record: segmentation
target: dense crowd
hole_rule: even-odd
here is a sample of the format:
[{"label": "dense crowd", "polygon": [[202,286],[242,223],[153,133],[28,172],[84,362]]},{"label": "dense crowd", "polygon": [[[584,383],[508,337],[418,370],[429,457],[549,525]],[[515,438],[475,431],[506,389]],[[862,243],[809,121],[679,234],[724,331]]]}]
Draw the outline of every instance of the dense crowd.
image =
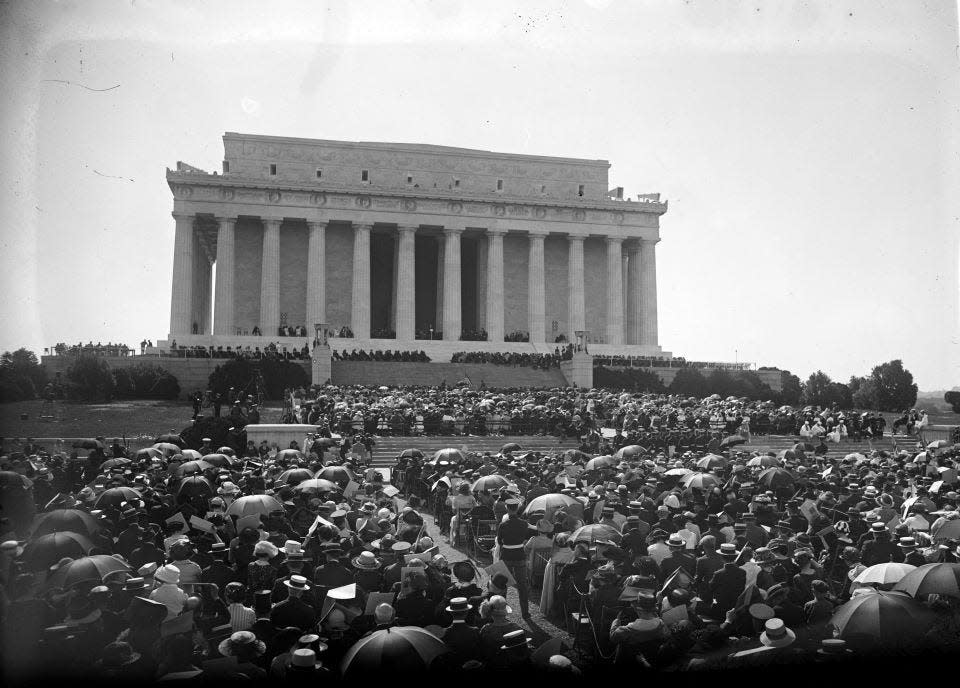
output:
[{"label": "dense crowd", "polygon": [[397,362],[430,362],[430,359],[424,351],[397,351],[389,350],[383,351],[379,350],[373,351],[358,350],[354,349],[350,352],[343,350],[342,352],[332,351],[332,360],[353,361],[374,361]]},{"label": "dense crowd", "polygon": [[[100,342],[94,344],[91,342],[84,344],[80,342],[74,345],[68,345],[62,342],[52,347],[52,353],[56,355],[71,355],[78,356],[82,355],[105,356],[109,356],[113,357],[135,355],[135,350],[125,344],[108,342],[106,345]],[[141,353],[143,348],[146,344],[141,344]]]},{"label": "dense crowd", "polygon": [[451,362],[456,363],[489,364],[528,367],[547,370],[551,368],[559,367],[561,361],[571,359],[573,354],[573,347],[569,345],[562,350],[557,346],[552,354],[540,354],[501,352],[457,352],[452,355]]},{"label": "dense crowd", "polygon": [[514,331],[506,334],[504,337],[505,342],[529,342],[529,332]]},{"label": "dense crowd", "polygon": [[[372,439],[344,435],[339,453],[321,437],[284,449],[239,441],[217,449],[206,438],[195,451],[173,434],[138,452],[94,439],[80,444],[87,456],[52,454],[31,441],[0,458],[4,513],[0,528],[0,572],[4,667],[9,679],[79,677],[119,680],[268,678],[298,682],[360,681],[378,671],[474,672],[514,678],[541,672],[590,673],[616,666],[637,675],[652,671],[814,664],[895,651],[960,651],[960,587],[957,448],[943,441],[908,451],[830,455],[798,445],[777,455],[739,452],[735,447],[677,452],[628,444],[627,423],[641,414],[659,428],[667,405],[660,399],[569,391],[542,406],[575,412],[584,431],[580,449],[545,455],[507,444],[497,454],[445,449],[428,460],[412,447],[399,456],[389,478],[356,462]],[[326,398],[382,400],[396,395],[385,389],[325,388]],[[482,403],[458,390],[417,391],[415,398]],[[701,417],[723,400],[705,399],[678,408]],[[533,611],[571,632],[564,646],[562,634],[530,622]],[[613,439],[600,430],[609,420],[617,429]]]},{"label": "dense crowd", "polygon": [[177,345],[176,340],[171,340],[168,355],[174,357],[186,358],[241,359],[253,360],[272,359],[295,360],[309,360],[311,356],[310,346],[304,345],[301,349],[293,348],[289,349],[285,346],[281,347],[274,343],[269,344],[262,349],[260,347],[242,346],[233,347],[229,346],[213,346],[205,347],[200,345],[188,346]]}]

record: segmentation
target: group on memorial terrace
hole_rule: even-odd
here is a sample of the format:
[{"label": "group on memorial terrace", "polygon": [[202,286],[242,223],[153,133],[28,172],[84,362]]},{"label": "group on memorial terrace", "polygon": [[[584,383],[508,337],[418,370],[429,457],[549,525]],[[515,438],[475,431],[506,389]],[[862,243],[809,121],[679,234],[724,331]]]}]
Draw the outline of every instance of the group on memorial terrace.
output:
[{"label": "group on memorial terrace", "polygon": [[393,362],[420,362],[427,363],[431,361],[430,357],[423,351],[397,351],[389,350],[383,351],[379,350],[373,351],[357,350],[355,349],[349,352],[346,350],[339,352],[335,350],[332,353],[332,359],[344,361],[370,361]]},{"label": "group on memorial terrace", "polygon": [[[134,349],[124,344],[118,344],[111,343],[103,344],[99,342],[96,345],[91,342],[84,344],[81,342],[75,345],[69,345],[61,342],[50,348],[45,348],[44,353],[49,353],[53,355],[89,355],[114,357],[134,355],[136,353]],[[141,344],[141,354],[148,343],[143,341]]]},{"label": "group on memorial terrace", "polygon": [[493,352],[459,352],[452,354],[451,363],[484,364],[506,365],[537,368],[546,370],[555,367],[559,367],[561,360],[571,360],[573,353],[573,345],[568,345],[562,352],[558,346],[552,354],[509,353]]},{"label": "group on memorial terrace", "polygon": [[183,358],[242,359],[254,360],[267,359],[300,360],[309,360],[311,356],[310,348],[306,345],[299,349],[295,348],[279,347],[274,342],[262,348],[248,346],[244,347],[239,346],[235,347],[213,346],[206,347],[198,345],[192,346],[179,346],[174,339],[170,344],[170,348],[167,356]]},{"label": "group on memorial terrace", "polygon": [[[307,336],[307,330],[303,325],[295,326],[282,325],[277,328],[277,336],[288,337],[303,337]],[[255,326],[250,333],[254,336],[264,336],[261,330],[258,326]],[[195,330],[193,334],[198,334]]]}]

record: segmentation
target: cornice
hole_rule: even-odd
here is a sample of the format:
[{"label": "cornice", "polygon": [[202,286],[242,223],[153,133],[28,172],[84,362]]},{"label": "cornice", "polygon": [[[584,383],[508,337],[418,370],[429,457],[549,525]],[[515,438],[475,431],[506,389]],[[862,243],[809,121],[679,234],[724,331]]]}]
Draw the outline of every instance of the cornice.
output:
[{"label": "cornice", "polygon": [[400,199],[404,210],[414,211],[416,200],[449,202],[454,213],[460,212],[464,203],[489,205],[494,216],[506,216],[508,207],[526,206],[532,208],[534,218],[541,219],[545,216],[536,209],[560,208],[573,211],[575,220],[579,211],[596,210],[624,214],[647,214],[662,215],[668,211],[668,202],[641,201],[635,202],[535,198],[503,195],[473,194],[462,192],[445,192],[438,190],[420,190],[382,189],[365,185],[351,186],[303,184],[280,180],[273,182],[233,175],[217,175],[166,170],[166,180],[175,197],[184,200],[191,200],[193,187],[211,187],[219,190],[220,199],[225,202],[234,201],[237,191],[265,191],[265,200],[271,203],[280,203],[284,192],[309,193],[313,205],[324,206],[328,195],[356,197],[359,208],[369,208],[371,198]]}]

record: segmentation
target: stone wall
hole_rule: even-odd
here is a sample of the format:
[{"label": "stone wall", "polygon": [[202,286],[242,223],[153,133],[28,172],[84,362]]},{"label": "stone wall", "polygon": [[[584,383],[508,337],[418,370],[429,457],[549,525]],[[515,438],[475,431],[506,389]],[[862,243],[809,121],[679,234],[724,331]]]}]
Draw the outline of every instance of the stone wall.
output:
[{"label": "stone wall", "polygon": [[[299,139],[226,133],[224,137],[224,158],[230,168],[225,174],[287,182],[322,184],[326,187],[369,185],[371,189],[461,191],[468,194],[501,194],[505,196],[543,198],[581,198],[578,187],[583,186],[583,199],[606,199],[609,162],[604,161],[509,154],[427,145],[351,142]],[[275,173],[271,175],[271,165],[275,165]],[[367,171],[367,182],[361,177]]]}]

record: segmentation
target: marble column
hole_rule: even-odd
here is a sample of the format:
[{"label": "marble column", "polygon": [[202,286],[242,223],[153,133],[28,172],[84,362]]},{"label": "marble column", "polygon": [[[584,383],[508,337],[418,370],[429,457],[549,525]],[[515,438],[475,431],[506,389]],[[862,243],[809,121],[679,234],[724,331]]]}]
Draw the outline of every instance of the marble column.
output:
[{"label": "marble column", "polygon": [[640,312],[641,294],[640,245],[635,243],[627,247],[629,261],[627,275],[627,322],[626,343],[635,345],[641,342],[640,326],[641,318]]},{"label": "marble column", "polygon": [[325,254],[326,222],[318,221],[308,221],[308,264],[306,294],[306,329],[312,333],[314,324],[326,322],[326,288]]},{"label": "marble column", "polygon": [[657,301],[656,263],[655,247],[659,239],[653,240],[642,240],[640,250],[640,282],[641,280],[639,313],[640,325],[640,338],[639,343],[643,345],[658,346]]},{"label": "marble column", "polygon": [[371,335],[371,318],[370,313],[371,303],[370,280],[370,235],[372,228],[372,224],[354,224],[354,242],[351,317],[351,328],[356,339],[369,339]]},{"label": "marble column", "polygon": [[445,239],[442,234],[437,236],[436,240],[437,244],[436,281],[435,309],[434,326],[435,334],[443,331],[444,276],[445,252]]},{"label": "marble column", "polygon": [[569,330],[567,334],[569,341],[574,342],[576,338],[575,332],[585,330],[585,304],[584,261],[584,243],[585,237],[570,235],[568,239],[568,252]]},{"label": "marble column", "polygon": [[211,261],[200,242],[195,240],[194,249],[193,317],[198,327],[198,334],[203,335],[210,334],[211,275]]},{"label": "marble column", "polygon": [[184,335],[192,333],[194,273],[194,215],[174,212],[173,216],[175,220],[175,233],[170,330],[170,335]]},{"label": "marble column", "polygon": [[234,307],[235,251],[235,231],[236,217],[217,217],[218,231],[216,258],[216,275],[215,296],[214,335],[235,335]]},{"label": "marble column", "polygon": [[443,285],[443,340],[448,341],[459,341],[462,328],[461,297],[461,235],[464,230],[457,228],[444,228],[445,240]]},{"label": "marble column", "polygon": [[398,226],[399,239],[397,252],[396,289],[396,332],[397,340],[408,341],[412,342],[415,338],[415,312],[416,308],[415,289],[415,277],[416,273],[415,256],[416,226]]},{"label": "marble column", "polygon": [[529,251],[528,258],[528,319],[529,341],[533,343],[545,343],[545,280],[544,257],[544,240],[547,232],[528,232]]},{"label": "marble column", "polygon": [[280,318],[279,309],[279,277],[280,227],[282,220],[278,218],[263,218],[262,256],[259,323],[262,334],[268,337],[276,337],[279,333]]},{"label": "marble column", "polygon": [[486,326],[489,342],[504,342],[504,286],[503,263],[503,239],[505,232],[494,229],[486,232],[488,242],[487,253],[486,304]]},{"label": "marble column", "polygon": [[607,311],[606,344],[622,345],[624,328],[623,317],[624,310],[623,303],[622,274],[622,239],[615,237],[607,237],[606,241],[607,249]]}]

